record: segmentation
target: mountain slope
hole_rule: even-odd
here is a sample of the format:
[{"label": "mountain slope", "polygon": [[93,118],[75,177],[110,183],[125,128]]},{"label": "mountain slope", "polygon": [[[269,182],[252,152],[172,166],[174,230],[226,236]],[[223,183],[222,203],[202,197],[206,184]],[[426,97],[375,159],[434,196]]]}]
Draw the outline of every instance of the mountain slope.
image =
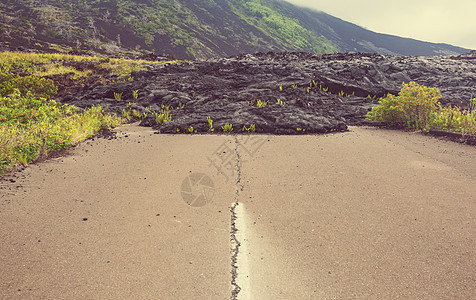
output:
[{"label": "mountain slope", "polygon": [[2,3],[1,10],[2,41],[12,44],[20,44],[26,47],[52,47],[48,43],[72,48],[91,49],[113,52],[121,48],[162,52],[182,58],[198,58],[261,51],[307,51],[317,53],[327,53],[337,51],[330,42],[299,25],[298,21],[291,19],[273,8],[270,2],[230,0],[135,0],[104,1],[84,0],[47,0],[43,1],[27,0],[8,0]]},{"label": "mountain slope", "polygon": [[316,33],[324,36],[331,41],[340,52],[358,52],[375,53],[391,55],[419,55],[423,56],[434,55],[454,55],[468,53],[469,49],[453,46],[448,44],[434,43],[427,42],[385,34],[377,33],[340,19],[325,13],[298,7],[281,1],[279,9],[286,10],[289,16],[294,17],[298,17],[301,24],[306,28]]},{"label": "mountain slope", "polygon": [[378,34],[326,14],[295,6],[279,0],[82,0],[3,0],[0,4],[0,47],[11,50],[19,46],[50,51],[91,51],[103,53],[132,52],[150,52],[163,53],[186,59],[226,56],[242,53],[273,51],[302,51],[314,53],[353,52],[357,51],[409,55],[460,54],[468,50],[448,45],[439,45]]}]

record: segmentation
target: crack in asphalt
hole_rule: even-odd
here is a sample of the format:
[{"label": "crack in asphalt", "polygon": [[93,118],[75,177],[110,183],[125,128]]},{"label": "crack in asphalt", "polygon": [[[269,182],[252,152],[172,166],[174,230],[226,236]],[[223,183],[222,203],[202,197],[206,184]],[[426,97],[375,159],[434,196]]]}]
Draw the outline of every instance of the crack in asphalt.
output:
[{"label": "crack in asphalt", "polygon": [[231,272],[232,276],[231,281],[233,288],[230,299],[237,299],[239,293],[241,289],[237,282],[238,272],[237,258],[239,253],[240,246],[241,244],[236,235],[238,229],[236,223],[237,218],[236,209],[239,204],[239,200],[240,192],[243,191],[244,187],[241,183],[241,166],[240,168],[241,158],[238,149],[240,143],[235,135],[235,147],[234,151],[236,154],[236,163],[237,175],[235,185],[236,183],[236,190],[234,198],[234,202],[230,208],[231,218],[231,228],[230,232],[231,248]]}]

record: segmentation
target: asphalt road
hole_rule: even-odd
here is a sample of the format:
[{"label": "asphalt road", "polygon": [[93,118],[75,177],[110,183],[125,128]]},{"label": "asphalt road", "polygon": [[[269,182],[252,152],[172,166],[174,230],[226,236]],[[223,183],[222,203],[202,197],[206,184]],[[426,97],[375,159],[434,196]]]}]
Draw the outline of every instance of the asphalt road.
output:
[{"label": "asphalt road", "polygon": [[418,134],[369,128],[351,128],[350,132],[328,135],[281,136],[189,135],[155,135],[150,129],[129,125],[118,128],[118,138],[113,140],[97,139],[82,144],[67,155],[28,167],[24,171],[6,176],[0,185],[0,299],[366,299],[474,299],[476,295],[475,263],[476,215],[476,147],[436,139]]}]

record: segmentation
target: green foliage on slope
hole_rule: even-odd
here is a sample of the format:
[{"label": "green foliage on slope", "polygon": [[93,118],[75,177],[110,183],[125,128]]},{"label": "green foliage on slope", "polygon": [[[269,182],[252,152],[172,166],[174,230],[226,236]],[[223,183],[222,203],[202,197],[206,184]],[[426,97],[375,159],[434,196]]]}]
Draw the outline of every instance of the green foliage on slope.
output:
[{"label": "green foliage on slope", "polygon": [[302,27],[298,20],[291,18],[274,6],[274,0],[116,0],[7,0],[0,3],[0,45],[12,48],[21,45],[27,48],[61,51],[87,50],[105,53],[150,51],[169,54],[182,58],[201,58],[219,55],[229,55],[248,52],[276,50],[277,51],[307,51],[317,53],[328,53],[336,51],[328,40]]},{"label": "green foliage on slope", "polygon": [[298,20],[289,17],[274,8],[272,1],[252,0],[247,1],[237,0],[232,2],[238,3],[237,7],[242,17],[247,19],[253,23],[264,32],[270,33],[274,36],[282,39],[284,43],[289,43],[292,45],[304,50],[319,53],[330,53],[335,52],[335,48],[330,43],[327,39],[322,36],[317,36],[312,32],[301,26]]}]

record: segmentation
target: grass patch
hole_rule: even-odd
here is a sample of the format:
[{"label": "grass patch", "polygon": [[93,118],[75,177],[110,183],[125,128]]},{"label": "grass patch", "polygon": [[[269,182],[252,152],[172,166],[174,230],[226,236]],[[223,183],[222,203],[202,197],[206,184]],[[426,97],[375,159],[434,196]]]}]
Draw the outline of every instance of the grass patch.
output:
[{"label": "grass patch", "polygon": [[[84,78],[96,73],[106,73],[117,76],[122,81],[130,80],[131,73],[137,71],[145,69],[148,64],[158,63],[145,60],[134,60],[130,59],[88,56],[83,56],[64,54],[41,54],[14,52],[2,52],[0,55],[0,72],[6,73],[21,74],[22,76],[29,75],[45,76],[74,73],[74,79]],[[90,68],[81,68],[81,71],[75,67],[79,62],[90,63]]]},{"label": "grass patch", "polygon": [[[95,61],[99,63],[100,58],[55,54],[36,54],[7,52],[0,54],[0,174],[4,174],[19,165],[26,165],[46,157],[51,153],[62,150],[83,141],[101,130],[121,125],[121,118],[105,114],[100,106],[90,108],[81,112],[74,106],[63,104],[51,99],[57,93],[57,89],[52,80],[40,77],[46,74],[60,74],[64,72],[69,73],[72,69],[64,62],[85,61]],[[110,59],[103,63],[118,72],[131,72],[138,69],[141,62],[125,62],[126,60],[116,60]],[[87,76],[89,72],[83,72],[79,76]]]},{"label": "grass patch", "polygon": [[47,79],[41,78],[36,75],[32,75],[24,77],[17,77],[12,75],[12,74],[0,72],[0,96],[6,96],[12,94],[16,88],[20,93],[26,94],[27,92],[31,92],[39,97],[48,98],[53,96],[57,93],[57,89],[52,81]]},{"label": "grass patch", "polygon": [[103,129],[114,127],[122,124],[119,118],[105,114],[100,106],[90,108],[80,114],[76,107],[39,97],[30,92],[24,95],[16,88],[13,93],[5,97],[0,97],[0,174],[3,174],[19,165],[26,165],[39,159],[47,157],[50,153],[62,150],[83,141]]},{"label": "grass patch", "polygon": [[[157,62],[142,60],[120,59],[105,57],[82,56],[63,54],[41,54],[10,52],[1,52],[0,57],[0,175],[5,173],[20,165],[26,165],[46,157],[51,153],[62,150],[83,141],[101,130],[121,125],[121,119],[115,116],[106,115],[100,106],[90,108],[84,111],[80,112],[78,108],[57,102],[50,99],[55,96],[58,90],[53,81],[42,77],[53,75],[65,75],[73,73],[73,79],[80,80],[89,76],[97,74],[108,74],[116,77],[115,82],[133,80],[131,73],[135,71],[144,70],[146,66]],[[146,116],[130,110],[125,112],[129,118],[142,118]],[[171,117],[167,113],[159,117],[161,121],[168,121]],[[121,100],[122,93],[115,93],[115,99]],[[138,91],[134,91],[134,98],[138,98]]]}]

